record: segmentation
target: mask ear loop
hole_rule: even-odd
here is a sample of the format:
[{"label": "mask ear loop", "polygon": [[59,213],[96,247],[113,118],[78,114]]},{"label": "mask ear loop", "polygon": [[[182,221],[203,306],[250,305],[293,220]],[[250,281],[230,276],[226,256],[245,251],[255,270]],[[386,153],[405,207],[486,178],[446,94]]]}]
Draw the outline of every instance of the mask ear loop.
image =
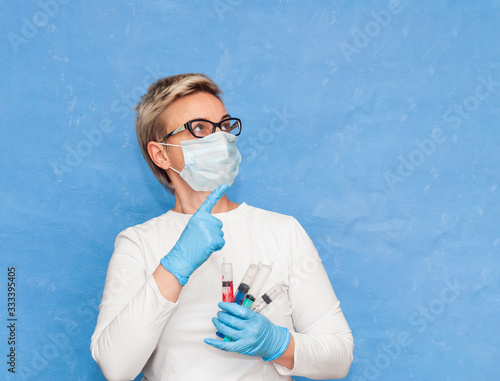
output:
[{"label": "mask ear loop", "polygon": [[[164,146],[171,146],[183,148],[182,147],[181,145],[177,145],[165,143],[158,143]],[[172,170],[180,175],[182,173],[180,172],[171,166],[170,165],[169,169],[173,169]]]},{"label": "mask ear loop", "polygon": [[177,145],[166,143],[159,143],[160,145],[169,146],[179,147],[182,148],[182,147],[181,145]]},{"label": "mask ear loop", "polygon": [[171,166],[170,165],[169,169],[173,169],[172,170],[180,175],[181,173],[177,170]]}]

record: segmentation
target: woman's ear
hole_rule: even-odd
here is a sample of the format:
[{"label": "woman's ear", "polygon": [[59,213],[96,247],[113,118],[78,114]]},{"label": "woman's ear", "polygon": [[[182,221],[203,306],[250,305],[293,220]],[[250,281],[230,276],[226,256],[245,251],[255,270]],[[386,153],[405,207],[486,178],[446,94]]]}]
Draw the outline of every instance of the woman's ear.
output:
[{"label": "woman's ear", "polygon": [[153,162],[159,167],[165,170],[169,169],[171,164],[165,149],[163,145],[153,141],[150,141],[147,145],[147,150],[150,157]]}]

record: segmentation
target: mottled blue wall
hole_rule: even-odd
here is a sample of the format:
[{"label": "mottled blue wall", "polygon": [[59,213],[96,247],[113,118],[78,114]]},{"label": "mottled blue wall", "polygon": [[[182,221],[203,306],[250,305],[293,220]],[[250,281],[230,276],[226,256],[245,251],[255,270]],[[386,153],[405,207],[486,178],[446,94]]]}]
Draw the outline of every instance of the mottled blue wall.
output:
[{"label": "mottled blue wall", "polygon": [[[347,380],[491,380],[499,378],[499,259],[500,250],[499,207],[500,84],[499,1],[256,1],[86,1],[52,0],[23,2],[6,0],[0,2],[1,39],[0,114],[1,209],[0,334],[0,379],[59,380],[103,380],[101,372],[92,359],[89,348],[106,271],[116,235],[125,228],[157,216],[173,206],[173,198],[162,189],[145,164],[135,139],[133,104],[155,78],[183,72],[203,72],[213,77],[223,89],[228,110],[243,119],[244,127],[239,143],[243,158],[240,176],[228,193],[233,200],[296,216],[317,246],[355,338],[354,362]],[[16,378],[7,373],[7,267],[16,268]]]}]

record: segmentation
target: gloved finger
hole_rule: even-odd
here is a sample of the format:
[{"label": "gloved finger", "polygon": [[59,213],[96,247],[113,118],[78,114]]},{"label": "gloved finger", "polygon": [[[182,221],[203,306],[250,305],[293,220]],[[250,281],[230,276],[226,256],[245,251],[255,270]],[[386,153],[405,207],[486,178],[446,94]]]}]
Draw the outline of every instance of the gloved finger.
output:
[{"label": "gloved finger", "polygon": [[218,319],[216,318],[212,318],[212,322],[218,331],[224,335],[234,340],[241,338],[241,336],[240,331],[229,326],[223,323]]},{"label": "gloved finger", "polygon": [[253,318],[256,313],[248,308],[235,303],[219,302],[218,304],[219,308],[226,311],[232,315],[236,316],[243,319],[248,319],[246,320]]},{"label": "gloved finger", "polygon": [[221,238],[224,234],[222,230],[222,222],[219,222],[221,221],[217,219],[217,220],[220,224],[220,226],[213,224],[208,225],[204,226],[208,234],[216,236],[221,236]]},{"label": "gloved finger", "polygon": [[210,226],[218,228],[220,230],[223,226],[223,224],[221,220],[216,217],[212,215],[205,215],[206,221]]},{"label": "gloved finger", "polygon": [[217,251],[223,248],[225,244],[225,241],[223,237],[222,236],[219,236],[215,237],[211,237],[209,242],[208,243],[209,247],[211,252]]},{"label": "gloved finger", "polygon": [[234,342],[225,342],[220,340],[209,338],[208,338],[203,340],[205,343],[210,345],[221,350],[232,352],[235,350],[231,348],[234,347]]},{"label": "gloved finger", "polygon": [[191,217],[192,221],[206,228],[215,228],[220,230],[222,228],[223,224],[221,220],[220,220],[216,217],[210,214],[196,214]]},{"label": "gloved finger", "polygon": [[198,210],[199,211],[210,213],[214,207],[227,190],[229,186],[228,184],[224,183],[218,187],[211,193],[200,207]]},{"label": "gloved finger", "polygon": [[237,330],[243,330],[247,325],[248,327],[248,323],[247,321],[223,311],[219,311],[218,313],[217,311],[217,316],[218,320],[225,324],[225,325]]},{"label": "gloved finger", "polygon": [[216,241],[212,246],[212,250],[215,251],[221,250],[225,245],[225,241],[222,237],[221,239]]}]

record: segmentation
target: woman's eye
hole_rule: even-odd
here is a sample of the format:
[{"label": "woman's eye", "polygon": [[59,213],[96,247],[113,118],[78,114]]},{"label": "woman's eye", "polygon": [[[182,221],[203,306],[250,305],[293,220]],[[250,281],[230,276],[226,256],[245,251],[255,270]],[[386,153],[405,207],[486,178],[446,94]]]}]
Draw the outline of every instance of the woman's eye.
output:
[{"label": "woman's eye", "polygon": [[204,131],[204,127],[203,124],[197,124],[192,127],[192,128],[194,132],[202,132]]},{"label": "woman's eye", "polygon": [[231,129],[231,125],[229,121],[225,122],[221,125],[221,130],[224,131],[230,131]]}]

